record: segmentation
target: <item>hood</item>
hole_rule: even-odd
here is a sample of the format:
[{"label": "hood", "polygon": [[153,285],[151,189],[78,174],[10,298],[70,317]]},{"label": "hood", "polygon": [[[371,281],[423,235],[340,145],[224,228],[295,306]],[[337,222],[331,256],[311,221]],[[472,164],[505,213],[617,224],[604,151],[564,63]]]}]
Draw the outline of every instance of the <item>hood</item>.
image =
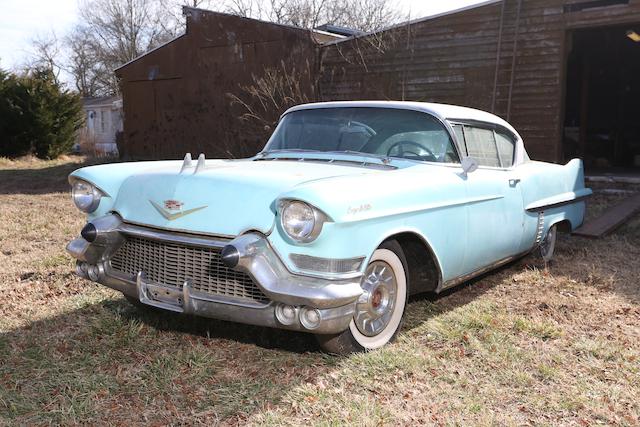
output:
[{"label": "hood", "polygon": [[355,166],[291,161],[214,160],[206,162],[206,166],[194,174],[193,168],[180,172],[180,166],[174,162],[170,164],[162,163],[128,177],[122,182],[112,209],[117,212],[128,222],[179,231],[191,231],[216,235],[235,236],[249,230],[257,230],[266,234],[273,228],[276,209],[275,201],[282,193],[290,191],[303,184],[324,179],[343,176],[354,176],[385,173],[386,171]]}]

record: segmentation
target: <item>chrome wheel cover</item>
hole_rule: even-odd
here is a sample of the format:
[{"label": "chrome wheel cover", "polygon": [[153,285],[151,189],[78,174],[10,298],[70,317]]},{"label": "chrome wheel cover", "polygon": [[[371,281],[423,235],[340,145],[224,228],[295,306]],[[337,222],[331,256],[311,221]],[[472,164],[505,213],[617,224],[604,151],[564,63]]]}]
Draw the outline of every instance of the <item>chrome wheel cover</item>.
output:
[{"label": "chrome wheel cover", "polygon": [[354,322],[359,332],[368,337],[376,336],[386,328],[392,316],[396,302],[397,288],[397,281],[394,272],[390,265],[383,261],[374,261],[367,267],[362,284],[363,292],[357,302],[354,317]]}]

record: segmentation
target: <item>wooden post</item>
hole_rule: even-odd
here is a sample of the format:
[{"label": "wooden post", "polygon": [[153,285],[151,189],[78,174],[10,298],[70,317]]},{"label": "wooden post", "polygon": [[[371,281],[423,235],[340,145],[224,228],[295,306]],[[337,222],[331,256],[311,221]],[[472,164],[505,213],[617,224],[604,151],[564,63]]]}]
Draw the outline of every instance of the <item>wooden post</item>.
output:
[{"label": "wooden post", "polygon": [[589,85],[590,65],[586,55],[583,54],[582,80],[581,84],[580,105],[580,124],[579,143],[580,157],[584,159],[586,151],[587,138],[589,95]]}]

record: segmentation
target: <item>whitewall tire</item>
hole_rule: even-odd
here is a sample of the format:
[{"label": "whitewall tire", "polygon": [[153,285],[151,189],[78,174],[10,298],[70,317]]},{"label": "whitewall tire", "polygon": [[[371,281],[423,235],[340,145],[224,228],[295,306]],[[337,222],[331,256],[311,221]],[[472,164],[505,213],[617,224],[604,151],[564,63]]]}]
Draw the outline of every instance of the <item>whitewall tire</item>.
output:
[{"label": "whitewall tire", "polygon": [[408,287],[406,261],[400,245],[395,241],[386,241],[373,254],[368,265],[361,284],[363,292],[356,304],[356,310],[347,330],[339,334],[333,335],[317,335],[318,342],[325,351],[338,354],[344,354],[377,349],[394,340],[401,328],[408,297]]}]

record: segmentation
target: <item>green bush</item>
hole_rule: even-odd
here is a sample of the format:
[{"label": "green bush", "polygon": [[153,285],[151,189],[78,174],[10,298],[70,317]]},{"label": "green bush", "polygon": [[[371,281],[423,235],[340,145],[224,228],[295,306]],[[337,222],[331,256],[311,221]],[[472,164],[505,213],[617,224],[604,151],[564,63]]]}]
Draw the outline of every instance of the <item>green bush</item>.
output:
[{"label": "green bush", "polygon": [[82,126],[84,117],[79,96],[60,87],[51,71],[44,69],[36,69],[20,76],[0,70],[0,156],[13,157],[32,154],[40,158],[55,158],[70,151],[76,139],[77,132]]}]

